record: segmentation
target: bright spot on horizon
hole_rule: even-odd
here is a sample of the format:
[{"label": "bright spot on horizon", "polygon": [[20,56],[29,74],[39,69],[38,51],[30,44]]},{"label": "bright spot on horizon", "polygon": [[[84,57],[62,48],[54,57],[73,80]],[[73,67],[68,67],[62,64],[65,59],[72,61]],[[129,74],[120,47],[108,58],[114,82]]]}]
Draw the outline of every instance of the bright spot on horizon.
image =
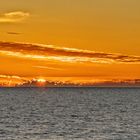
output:
[{"label": "bright spot on horizon", "polygon": [[42,78],[38,78],[37,80],[36,78],[37,84],[37,86],[42,87],[46,85],[46,80]]},{"label": "bright spot on horizon", "polygon": [[46,80],[42,78],[38,79],[37,78],[37,82],[41,82],[42,83],[46,82]]}]

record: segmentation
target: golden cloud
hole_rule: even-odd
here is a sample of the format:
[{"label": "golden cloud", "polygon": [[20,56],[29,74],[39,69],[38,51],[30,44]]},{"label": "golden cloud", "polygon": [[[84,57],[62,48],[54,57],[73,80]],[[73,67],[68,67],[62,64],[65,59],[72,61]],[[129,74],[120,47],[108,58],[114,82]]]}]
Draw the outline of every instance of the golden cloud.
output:
[{"label": "golden cloud", "polygon": [[0,14],[0,23],[15,23],[20,22],[24,20],[30,16],[31,15],[27,12],[19,11],[13,11],[15,12],[3,13],[5,14]]},{"label": "golden cloud", "polygon": [[9,87],[17,85],[21,85],[27,82],[28,80],[29,82],[29,80],[23,77],[16,76],[12,75],[0,75],[0,87],[3,86],[9,86]]},{"label": "golden cloud", "polygon": [[135,63],[139,64],[140,62],[140,56],[134,56],[119,54],[108,53],[100,52],[96,52],[88,50],[84,50],[72,48],[67,48],[50,45],[34,44],[17,43],[11,42],[0,42],[0,52],[1,54],[13,56],[26,58],[33,59],[41,59],[45,61],[46,60],[66,62],[72,63],[76,62],[80,62],[98,63],[102,63],[109,64],[118,63],[131,64]]}]

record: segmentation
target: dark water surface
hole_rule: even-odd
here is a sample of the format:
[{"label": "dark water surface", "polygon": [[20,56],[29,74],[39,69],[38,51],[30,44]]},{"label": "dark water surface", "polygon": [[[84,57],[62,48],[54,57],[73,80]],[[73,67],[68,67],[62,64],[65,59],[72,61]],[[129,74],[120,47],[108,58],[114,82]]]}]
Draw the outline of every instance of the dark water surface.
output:
[{"label": "dark water surface", "polygon": [[140,140],[140,88],[1,88],[0,91],[0,140]]}]

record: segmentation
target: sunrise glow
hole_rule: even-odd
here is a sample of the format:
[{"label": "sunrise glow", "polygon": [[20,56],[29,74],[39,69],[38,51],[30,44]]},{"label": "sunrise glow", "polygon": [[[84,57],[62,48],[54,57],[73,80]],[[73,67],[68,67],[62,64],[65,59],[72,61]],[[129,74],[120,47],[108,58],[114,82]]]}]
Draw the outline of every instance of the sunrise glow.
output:
[{"label": "sunrise glow", "polygon": [[70,0],[64,0],[60,1],[56,0],[41,0],[41,2],[37,0],[31,0],[27,2],[16,0],[9,1],[5,0],[0,2],[0,30],[0,86],[35,86],[36,84],[45,85],[73,85],[128,85],[139,86],[140,76],[140,47],[139,34],[140,30],[139,25],[140,21],[139,18],[139,2],[137,1],[126,0],[118,1],[110,1],[78,0],[74,1]]}]

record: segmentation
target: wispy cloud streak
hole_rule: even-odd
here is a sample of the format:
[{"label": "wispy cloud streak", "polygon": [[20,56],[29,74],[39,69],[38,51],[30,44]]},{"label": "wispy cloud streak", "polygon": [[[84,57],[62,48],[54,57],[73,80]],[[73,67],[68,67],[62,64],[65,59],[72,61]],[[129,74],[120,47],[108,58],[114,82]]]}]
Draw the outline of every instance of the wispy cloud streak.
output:
[{"label": "wispy cloud streak", "polygon": [[64,69],[52,67],[42,66],[34,66],[32,67],[42,69],[55,70],[62,70]]},{"label": "wispy cloud streak", "polygon": [[20,35],[22,33],[14,32],[7,32],[7,34],[12,35]]},{"label": "wispy cloud streak", "polygon": [[13,11],[15,12],[10,12],[2,14],[0,14],[0,23],[15,23],[20,22],[24,20],[30,16],[31,15],[27,12],[19,11]]},{"label": "wispy cloud streak", "polygon": [[10,55],[19,57],[35,59],[50,60],[60,61],[65,62],[81,62],[100,63],[110,63],[108,64],[115,63],[125,63],[129,64],[136,63],[140,63],[140,56],[133,56],[118,54],[107,53],[101,52],[96,52],[87,50],[83,50],[79,49],[69,48],[59,47],[51,45],[33,44],[29,44],[9,42],[0,42],[0,53],[2,53],[6,55]]}]

